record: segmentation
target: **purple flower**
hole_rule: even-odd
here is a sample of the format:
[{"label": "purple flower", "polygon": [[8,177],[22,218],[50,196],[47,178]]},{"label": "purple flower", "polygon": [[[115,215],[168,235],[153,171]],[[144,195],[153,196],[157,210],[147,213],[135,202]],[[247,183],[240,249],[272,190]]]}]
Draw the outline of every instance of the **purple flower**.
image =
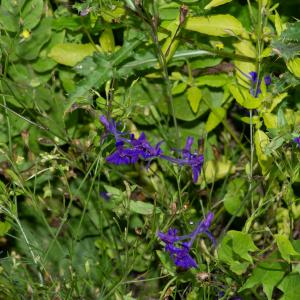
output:
[{"label": "purple flower", "polygon": [[[250,79],[251,83],[251,85],[250,92],[252,96],[257,97],[261,92],[261,87],[260,89],[261,81],[262,80],[259,80],[257,72],[251,71],[253,72],[249,72],[250,77],[246,76]],[[271,79],[270,75],[266,75],[264,78],[265,85],[268,86],[271,84]]]},{"label": "purple flower", "polygon": [[191,147],[193,143],[193,138],[191,137],[187,137],[186,144],[183,150],[179,151],[182,153],[182,158],[176,158],[162,155],[164,156],[161,157],[169,161],[177,164],[180,166],[189,166],[192,168],[193,178],[193,182],[196,183],[198,179],[200,173],[204,162],[204,156],[201,154],[196,153],[198,152],[191,153]]},{"label": "purple flower", "polygon": [[300,136],[293,139],[293,140],[296,144],[297,142],[297,144],[300,149]]},{"label": "purple flower", "polygon": [[272,81],[270,75],[268,75],[264,77],[264,81],[266,86],[267,86],[271,85]]},{"label": "purple flower", "polygon": [[[143,132],[137,140],[133,134],[122,132],[117,129],[117,123],[113,119],[109,120],[103,115],[99,117],[101,122],[105,127],[107,132],[113,135],[116,141],[116,150],[110,155],[105,159],[110,163],[118,165],[123,164],[133,164],[137,162],[140,158],[146,160],[150,163],[153,158],[159,157],[162,153],[160,146],[161,142],[154,147],[151,146]],[[129,135],[129,138],[125,137]]]},{"label": "purple flower", "polygon": [[106,202],[110,200],[111,195],[107,192],[103,191],[102,192],[101,190],[100,195]]},{"label": "purple flower", "polygon": [[142,154],[140,150],[132,148],[124,148],[123,144],[118,144],[116,148],[115,152],[114,152],[106,158],[107,162],[118,165],[125,164],[133,164],[137,162],[141,154]]},{"label": "purple flower", "polygon": [[117,146],[122,143],[130,141],[127,139],[123,137],[129,134],[128,133],[117,130],[117,126],[118,124],[112,119],[108,120],[105,115],[101,115],[99,118],[101,123],[103,124],[106,129],[106,130],[108,133],[113,135],[116,141],[116,146]]},{"label": "purple flower", "polygon": [[207,235],[213,242],[215,245],[215,240],[209,231],[209,228],[214,217],[213,213],[209,212],[207,216],[203,221],[199,222],[197,226],[193,232],[187,235],[179,236],[177,233],[179,232],[175,229],[169,229],[167,233],[158,232],[157,234],[160,239],[166,244],[165,251],[169,253],[171,258],[175,264],[175,265],[184,269],[188,269],[193,267],[197,267],[196,261],[190,256],[189,252],[197,235],[203,233]]}]

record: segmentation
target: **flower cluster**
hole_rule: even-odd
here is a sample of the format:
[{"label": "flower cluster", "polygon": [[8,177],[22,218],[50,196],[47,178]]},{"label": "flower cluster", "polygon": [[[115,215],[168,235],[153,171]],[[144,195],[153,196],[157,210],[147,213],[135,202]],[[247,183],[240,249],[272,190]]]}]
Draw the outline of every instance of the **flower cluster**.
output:
[{"label": "flower cluster", "polygon": [[101,123],[105,126],[107,133],[112,134],[115,139],[116,150],[105,159],[110,163],[118,165],[123,164],[133,164],[141,159],[148,162],[148,166],[153,159],[158,158],[166,160],[181,166],[190,166],[193,174],[193,181],[197,182],[204,160],[203,155],[191,152],[193,141],[193,137],[188,137],[184,149],[179,151],[182,157],[177,158],[164,155],[160,146],[162,142],[159,142],[155,147],[151,146],[143,131],[137,140],[134,135],[126,132],[122,132],[117,129],[118,124],[113,120],[108,120],[103,114],[100,118]]},{"label": "flower cluster", "polygon": [[191,256],[189,253],[195,239],[199,234],[203,233],[207,235],[215,245],[215,240],[211,233],[209,232],[209,228],[214,217],[213,213],[209,212],[206,217],[203,221],[199,222],[197,226],[193,232],[187,235],[179,236],[177,229],[169,229],[167,233],[158,232],[157,234],[160,239],[165,243],[165,249],[170,255],[176,266],[180,267],[183,269],[188,269],[193,267],[197,267],[197,263]]},{"label": "flower cluster", "polygon": [[[261,92],[261,87],[260,89],[261,84],[261,80],[259,80],[257,72],[253,71],[249,73],[250,77],[248,76],[247,76],[249,80],[250,78],[251,84],[251,86],[250,91],[251,95],[255,97],[256,99]],[[270,75],[268,75],[264,77],[264,82],[266,86],[269,86],[271,83],[271,79]]]}]

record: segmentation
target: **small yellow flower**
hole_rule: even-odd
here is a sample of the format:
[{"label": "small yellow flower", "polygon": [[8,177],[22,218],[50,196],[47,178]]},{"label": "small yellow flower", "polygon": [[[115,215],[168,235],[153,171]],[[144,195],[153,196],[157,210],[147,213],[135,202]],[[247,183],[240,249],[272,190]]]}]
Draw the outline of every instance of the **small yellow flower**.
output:
[{"label": "small yellow flower", "polygon": [[29,31],[26,29],[24,29],[20,35],[20,37],[22,37],[24,39],[28,39],[29,38],[31,34],[30,31]]}]

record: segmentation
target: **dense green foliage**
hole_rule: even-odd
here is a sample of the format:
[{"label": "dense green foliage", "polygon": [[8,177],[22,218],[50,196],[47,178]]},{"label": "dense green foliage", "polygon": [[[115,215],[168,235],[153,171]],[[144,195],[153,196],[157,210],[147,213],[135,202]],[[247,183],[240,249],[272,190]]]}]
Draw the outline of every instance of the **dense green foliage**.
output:
[{"label": "dense green foliage", "polygon": [[[300,135],[300,29],[298,1],[281,1],[280,5],[273,0],[172,0],[91,0],[74,2],[66,0],[2,0],[0,6],[0,56],[1,60],[0,95],[0,299],[231,299],[300,300],[300,146],[293,140]],[[149,165],[142,160],[130,165],[112,165],[105,158],[115,151],[115,142],[98,118],[104,114],[120,123],[120,130],[134,133],[137,138],[143,131],[153,146],[161,140],[164,153],[177,156],[189,135],[199,140],[197,152],[204,155],[204,164],[197,182],[193,182],[190,169],[155,158]],[[186,270],[177,268],[157,236],[157,231],[166,232],[171,226],[183,234],[190,233],[210,210],[215,216],[210,230],[217,242],[215,246],[203,235],[197,236],[190,253],[199,266]],[[249,72],[256,72],[258,79],[252,80]],[[270,75],[271,85],[266,79]]]}]

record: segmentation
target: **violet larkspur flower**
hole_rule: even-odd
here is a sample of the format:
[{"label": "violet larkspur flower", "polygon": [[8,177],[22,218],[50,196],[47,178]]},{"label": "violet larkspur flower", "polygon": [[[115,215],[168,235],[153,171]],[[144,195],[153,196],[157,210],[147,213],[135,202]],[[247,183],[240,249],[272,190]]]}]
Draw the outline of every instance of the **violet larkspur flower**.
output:
[{"label": "violet larkspur flower", "polygon": [[[255,97],[256,99],[261,92],[261,87],[260,89],[261,84],[261,80],[259,80],[257,72],[253,71],[251,72],[249,72],[250,77],[248,76],[246,76],[250,79],[251,83],[251,86],[250,91],[251,95]],[[270,75],[266,75],[264,78],[265,85],[268,86],[271,84],[271,79]]]},{"label": "violet larkspur flower", "polygon": [[209,231],[209,228],[214,217],[213,213],[209,212],[206,217],[203,221],[199,222],[197,226],[193,232],[187,235],[179,236],[177,230],[170,228],[167,233],[158,232],[157,234],[160,239],[165,243],[165,251],[169,253],[171,258],[175,264],[175,265],[184,269],[188,269],[194,267],[198,267],[196,262],[189,253],[195,239],[199,234],[204,233],[212,240],[213,244],[215,244],[215,240],[212,235]]},{"label": "violet larkspur flower", "polygon": [[106,129],[106,130],[108,133],[113,135],[116,141],[116,146],[117,146],[124,143],[130,141],[127,139],[123,137],[129,134],[128,133],[117,130],[117,126],[118,124],[112,119],[108,120],[105,115],[101,115],[99,118],[101,123],[103,124]]},{"label": "violet larkspur flower", "polygon": [[125,137],[129,135],[129,133],[119,131],[117,128],[117,123],[113,120],[108,120],[104,115],[100,116],[100,120],[105,127],[108,133],[112,134],[116,141],[116,150],[110,155],[105,159],[110,163],[118,165],[123,164],[133,164],[137,162],[140,158],[145,160],[149,162],[153,159],[160,156],[162,153],[160,146],[161,142],[154,147],[151,146],[143,131],[137,140],[132,133],[129,138]]},{"label": "violet larkspur flower", "polygon": [[296,144],[297,142],[297,144],[300,149],[300,136],[293,139],[293,140]]},{"label": "violet larkspur flower", "polygon": [[161,157],[169,161],[177,164],[180,166],[185,166],[183,165],[189,166],[192,168],[193,178],[194,183],[196,183],[198,179],[202,167],[204,162],[204,156],[201,154],[196,153],[198,152],[191,153],[191,149],[193,142],[194,139],[191,137],[187,137],[186,143],[184,149],[180,151],[182,154],[182,158],[176,158],[165,156]]}]

